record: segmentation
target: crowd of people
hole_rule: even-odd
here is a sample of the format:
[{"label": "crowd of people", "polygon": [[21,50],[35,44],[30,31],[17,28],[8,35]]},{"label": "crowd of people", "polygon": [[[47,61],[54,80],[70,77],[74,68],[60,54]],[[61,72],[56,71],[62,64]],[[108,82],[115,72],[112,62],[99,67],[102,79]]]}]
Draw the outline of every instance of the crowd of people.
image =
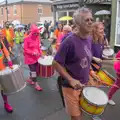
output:
[{"label": "crowd of people", "polygon": [[[50,40],[55,41],[51,43],[55,46],[51,49],[55,49],[54,58],[53,65],[56,70],[59,74],[58,81],[57,81],[59,88],[60,93],[65,107],[68,113],[71,117],[71,120],[82,120],[82,114],[79,103],[82,90],[86,85],[96,86],[99,84],[103,84],[99,78],[96,73],[102,66],[103,59],[108,59],[106,56],[102,56],[104,48],[109,46],[105,33],[104,29],[105,29],[103,22],[94,22],[93,19],[92,13],[88,8],[84,8],[84,7],[79,9],[74,13],[73,18],[73,25],[69,26],[70,25],[64,25],[60,22],[58,22],[56,30],[51,28],[51,32],[49,36]],[[30,85],[34,85],[37,91],[41,91],[43,90],[40,86],[37,81],[37,77],[39,76],[39,65],[38,61],[39,57],[44,58],[44,56],[41,48],[40,29],[34,24],[31,25],[29,30],[24,33],[20,27],[15,32],[14,29],[9,27],[9,24],[6,24],[5,27],[0,30],[0,71],[5,69],[4,59],[8,58],[7,59],[8,63],[7,65],[12,69],[13,64],[10,56],[14,56],[13,49],[14,47],[18,48],[16,50],[17,55],[20,55],[22,50],[24,57],[24,62],[28,65],[30,72],[29,78],[27,81]],[[115,84],[111,87],[108,96],[110,104],[115,105],[114,101],[112,101],[112,97],[115,92],[119,89],[120,85],[120,62],[115,60],[114,66],[117,76]],[[4,101],[4,106],[7,111],[12,113],[13,109],[8,103],[7,97],[4,93],[4,88],[0,91]],[[116,59],[120,59],[120,52],[117,52]],[[93,78],[97,79],[96,82]],[[97,67],[94,66],[95,63]],[[24,44],[22,48],[23,42]]]}]

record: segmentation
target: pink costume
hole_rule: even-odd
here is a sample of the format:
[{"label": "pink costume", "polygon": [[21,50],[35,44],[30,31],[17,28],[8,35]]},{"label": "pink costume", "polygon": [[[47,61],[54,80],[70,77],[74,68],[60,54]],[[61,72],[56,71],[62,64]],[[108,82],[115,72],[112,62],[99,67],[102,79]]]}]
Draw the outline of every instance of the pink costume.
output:
[{"label": "pink costume", "polygon": [[[117,77],[115,83],[111,88],[109,91],[108,95],[109,99],[111,99],[113,95],[120,87],[120,61],[115,61],[114,64],[114,68],[116,72]],[[120,51],[116,54],[116,58],[119,58],[120,60]],[[119,87],[116,87],[117,86]]]},{"label": "pink costume", "polygon": [[25,65],[26,63],[29,67],[30,71],[30,79],[26,81],[30,84],[33,85],[35,84],[35,89],[39,91],[43,90],[42,89],[38,84],[37,82],[37,78],[39,69],[38,64],[39,66],[38,61],[38,59],[41,57],[42,53],[41,49],[40,48],[40,35],[39,37],[40,33],[39,30],[36,25],[33,24],[31,27],[29,36],[27,36],[24,40],[24,57]]},{"label": "pink costume", "polygon": [[[38,57],[39,59],[42,53],[41,49],[40,48],[40,39],[38,35],[37,37],[32,34],[37,33],[39,33],[39,29],[36,27],[38,26],[32,25],[30,31],[31,31],[30,35],[25,38],[24,41],[24,56],[25,64],[29,64],[27,65],[32,64],[33,64],[37,62],[38,61]],[[38,54],[38,56],[35,56],[34,53]]]}]

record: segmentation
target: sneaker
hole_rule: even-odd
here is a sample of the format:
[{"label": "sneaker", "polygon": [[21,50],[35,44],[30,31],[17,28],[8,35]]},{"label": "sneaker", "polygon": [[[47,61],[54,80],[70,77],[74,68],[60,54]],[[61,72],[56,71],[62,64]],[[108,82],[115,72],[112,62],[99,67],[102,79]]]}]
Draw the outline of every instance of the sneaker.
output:
[{"label": "sneaker", "polygon": [[113,100],[109,100],[108,103],[111,105],[115,105],[116,104]]},{"label": "sneaker", "polygon": [[92,120],[103,120],[98,116],[92,116]]},{"label": "sneaker", "polygon": [[38,91],[42,91],[43,89],[37,84],[35,85],[35,89]]},{"label": "sneaker", "polygon": [[7,103],[5,103],[4,106],[5,110],[9,113],[12,113],[13,112],[13,108]]},{"label": "sneaker", "polygon": [[27,80],[27,81],[30,85],[34,85],[36,83],[34,82],[30,79]]}]

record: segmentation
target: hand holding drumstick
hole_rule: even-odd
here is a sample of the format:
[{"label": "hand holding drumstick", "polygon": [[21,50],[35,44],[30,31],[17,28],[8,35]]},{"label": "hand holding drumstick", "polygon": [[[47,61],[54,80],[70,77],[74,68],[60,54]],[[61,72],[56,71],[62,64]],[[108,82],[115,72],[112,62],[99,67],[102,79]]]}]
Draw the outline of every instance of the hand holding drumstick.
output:
[{"label": "hand holding drumstick", "polygon": [[69,81],[70,85],[76,90],[82,89],[84,86],[85,85],[81,84],[79,80],[73,79]]}]

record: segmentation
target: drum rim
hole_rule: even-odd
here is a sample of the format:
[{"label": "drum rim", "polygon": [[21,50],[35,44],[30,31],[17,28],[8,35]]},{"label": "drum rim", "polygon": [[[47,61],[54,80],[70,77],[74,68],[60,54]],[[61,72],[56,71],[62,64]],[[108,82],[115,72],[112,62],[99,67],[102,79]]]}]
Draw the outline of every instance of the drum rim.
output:
[{"label": "drum rim", "polygon": [[104,51],[107,50],[109,49],[106,48],[103,50],[103,55],[110,57],[108,56],[113,56],[114,52],[115,51],[111,48],[108,48],[111,50],[112,50],[113,53],[110,55],[108,55],[104,54]]},{"label": "drum rim", "polygon": [[[102,105],[97,104],[93,103],[89,100],[87,99],[83,93],[82,91],[82,95],[86,100],[87,101],[91,104],[93,105],[100,106],[106,106],[108,102],[108,98],[106,94],[105,95],[107,99],[107,103]],[[96,87],[91,86],[91,87],[96,88]],[[102,91],[103,92],[105,93],[106,92]],[[87,88],[86,86],[85,88]],[[84,90],[84,89],[83,88],[83,90]]]},{"label": "drum rim", "polygon": [[[38,63],[43,66],[52,66],[52,64],[45,65],[45,64],[40,63],[40,59],[44,59],[40,57],[38,60]],[[52,62],[54,59],[54,58],[55,57],[51,56],[53,58]]]},{"label": "drum rim", "polygon": [[14,64],[18,66],[18,68],[14,69],[16,70],[11,69],[11,72],[1,75],[0,76],[8,75],[12,73],[13,72],[17,71],[20,67],[20,65],[16,64]]},{"label": "drum rim", "polygon": [[84,110],[84,108],[80,106],[81,110],[87,114],[90,115],[102,115],[104,111],[105,111],[105,106],[103,111],[103,112],[102,112],[99,114],[94,114],[88,113],[88,112]]}]

